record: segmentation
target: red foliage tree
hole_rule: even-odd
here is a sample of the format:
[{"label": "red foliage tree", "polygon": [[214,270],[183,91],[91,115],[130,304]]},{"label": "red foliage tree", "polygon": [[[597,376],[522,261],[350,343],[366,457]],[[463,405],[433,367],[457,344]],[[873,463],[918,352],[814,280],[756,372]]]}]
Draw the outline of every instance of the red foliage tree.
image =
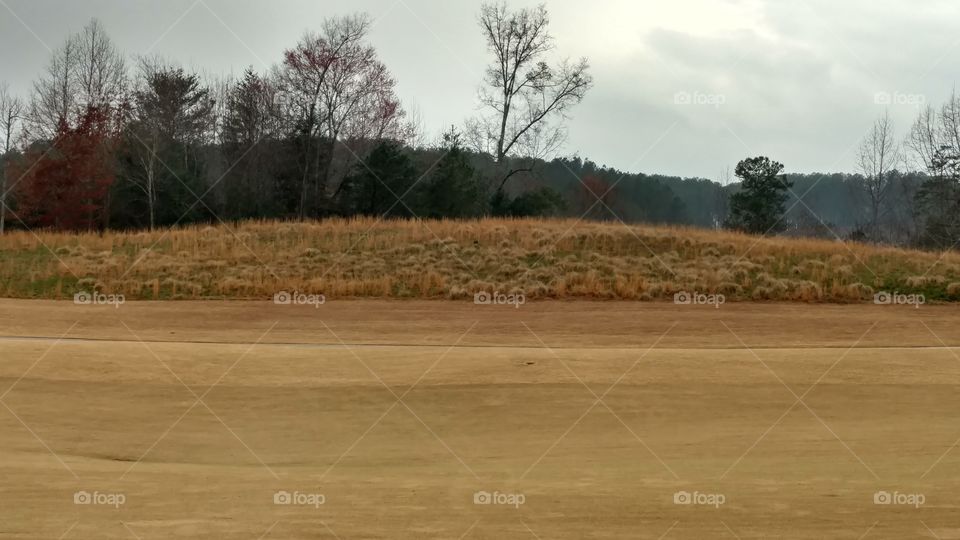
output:
[{"label": "red foliage tree", "polygon": [[112,118],[107,108],[88,107],[78,119],[74,128],[65,121],[60,122],[52,147],[36,147],[27,152],[21,163],[22,172],[16,176],[22,178],[18,186],[18,215],[28,226],[45,227],[67,230],[92,230],[105,226],[108,194],[115,179],[113,149],[116,139],[111,130]]}]

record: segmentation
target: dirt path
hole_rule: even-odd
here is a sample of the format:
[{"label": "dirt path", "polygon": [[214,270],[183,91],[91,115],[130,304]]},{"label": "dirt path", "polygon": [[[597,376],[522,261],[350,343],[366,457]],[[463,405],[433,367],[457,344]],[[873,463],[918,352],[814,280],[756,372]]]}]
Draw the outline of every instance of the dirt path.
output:
[{"label": "dirt path", "polygon": [[[478,306],[470,302],[414,301],[332,301],[317,308],[306,306],[278,306],[268,302],[129,302],[117,308],[76,306],[69,302],[13,300],[0,299],[0,336],[35,336],[58,337],[76,323],[69,336],[93,339],[163,341],[300,343],[356,343],[402,345],[494,345],[543,347],[531,329],[550,347],[648,347],[659,339],[658,348],[743,348],[731,329],[750,347],[840,347],[916,347],[948,345],[960,347],[960,307],[952,305],[923,306],[919,309],[903,306],[772,304],[729,303],[718,309],[706,306],[679,306],[667,303],[616,302],[534,302],[515,308],[507,306]],[[666,337],[660,334],[674,322],[678,324]],[[461,332],[476,322],[477,327],[464,337]],[[863,332],[875,323],[876,327],[864,337]],[[273,323],[278,323],[267,335],[261,336]]]},{"label": "dirt path", "polygon": [[[960,309],[927,305],[918,310],[864,306],[728,305],[716,309],[657,304],[547,303],[511,308],[430,302],[342,302],[311,309],[256,303],[131,303],[114,310],[51,302],[0,300],[0,538],[777,538],[960,538],[956,493],[960,490],[960,355],[960,319]],[[78,491],[100,502],[124,504],[74,504]],[[487,492],[497,504],[475,504]],[[285,493],[297,504],[275,504]],[[896,504],[874,504],[888,493]]]}]

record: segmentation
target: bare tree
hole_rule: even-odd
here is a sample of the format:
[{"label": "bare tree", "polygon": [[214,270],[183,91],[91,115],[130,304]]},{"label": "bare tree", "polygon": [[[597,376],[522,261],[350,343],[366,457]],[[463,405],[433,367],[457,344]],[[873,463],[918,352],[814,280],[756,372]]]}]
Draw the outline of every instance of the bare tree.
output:
[{"label": "bare tree", "polygon": [[863,189],[868,199],[870,206],[870,229],[871,241],[881,241],[880,224],[890,190],[891,182],[891,174],[901,162],[903,154],[900,142],[896,140],[893,125],[887,111],[882,118],[877,120],[870,131],[860,145],[858,159],[858,164],[864,176]]},{"label": "bare tree", "polygon": [[930,170],[940,145],[940,138],[937,125],[938,119],[937,113],[932,106],[928,105],[920,111],[912,126],[905,143],[910,150],[914,159],[914,165],[925,170]]},{"label": "bare tree", "polygon": [[[480,97],[487,114],[470,122],[468,130],[472,144],[479,150],[489,152],[500,165],[510,156],[542,157],[555,150],[563,141],[566,134],[563,122],[570,108],[580,102],[593,84],[586,58],[573,62],[566,60],[552,67],[544,59],[553,48],[553,38],[549,32],[549,15],[545,6],[509,11],[505,3],[482,5],[479,20],[489,51],[495,57],[487,69]],[[506,171],[500,185],[501,189],[510,177],[520,170]]]},{"label": "bare tree", "polygon": [[[371,20],[367,15],[360,14],[326,20],[322,32],[306,34],[294,48],[286,52],[283,64],[276,70],[275,75],[286,113],[290,115],[285,124],[295,126],[300,143],[301,190],[298,212],[301,218],[319,209],[336,194],[337,182],[333,181],[337,141],[351,141],[353,147],[386,138],[401,139],[407,137],[403,111],[395,94],[395,82],[373,47],[364,42],[371,26]],[[342,170],[347,170],[358,152],[354,147],[342,159]]]},{"label": "bare tree", "polygon": [[75,40],[69,39],[61,47],[54,51],[45,72],[34,84],[34,93],[29,108],[27,123],[30,139],[52,139],[61,122],[70,122],[75,114],[77,94],[74,84],[78,60]]},{"label": "bare tree", "polygon": [[85,108],[90,106],[115,108],[126,98],[127,77],[126,66],[121,53],[112,42],[99,21],[94,18],[82,31],[69,37],[60,48],[54,51],[45,73],[34,83],[34,95],[30,104],[27,122],[31,138],[38,139],[52,139],[62,121],[73,125]]},{"label": "bare tree", "polygon": [[934,176],[960,176],[960,95],[954,93],[946,103],[938,110],[929,106],[922,110],[913,125],[907,139],[907,146],[912,152],[918,164]]},{"label": "bare tree", "polygon": [[906,142],[916,159],[929,174],[929,179],[919,187],[917,194],[917,209],[921,216],[923,232],[920,243],[941,248],[954,248],[960,241],[960,224],[956,218],[960,200],[960,97],[955,91],[948,101],[938,109],[928,107],[922,110],[913,125]]},{"label": "bare tree", "polygon": [[326,186],[321,186],[320,176],[325,169],[322,163],[323,149],[318,140],[329,125],[328,112],[324,105],[323,93],[328,77],[337,64],[367,54],[367,49],[362,43],[371,26],[371,19],[364,14],[325,20],[322,33],[307,32],[293,49],[286,51],[283,64],[276,70],[275,77],[280,87],[280,98],[284,103],[284,112],[290,116],[286,124],[295,126],[300,140],[301,191],[298,212],[300,218],[306,217],[312,190],[315,199],[325,190]]},{"label": "bare tree", "polygon": [[72,38],[73,44],[78,60],[74,72],[75,84],[79,91],[78,100],[85,106],[112,106],[123,100],[127,87],[127,76],[126,65],[122,54],[107,34],[99,20],[93,18],[84,29]]},{"label": "bare tree", "polygon": [[0,234],[5,233],[5,218],[7,209],[8,184],[6,174],[6,160],[9,156],[19,131],[19,124],[22,118],[24,107],[21,99],[10,94],[8,86],[0,83],[0,135],[3,139],[3,151],[0,157]]},{"label": "bare tree", "polygon": [[[407,126],[409,139],[408,143],[412,148],[419,149],[427,148],[428,142],[427,130],[422,111],[418,104],[416,102],[408,104],[404,107],[407,111]],[[439,141],[442,142],[446,139],[442,134]],[[460,137],[458,133],[456,139],[459,141]],[[456,130],[452,126],[451,130]]]},{"label": "bare tree", "polygon": [[[323,92],[327,119],[324,140],[329,142],[328,157],[322,179],[323,185],[334,191],[334,196],[339,193],[343,178],[361,156],[365,155],[385,139],[407,144],[413,137],[413,128],[405,120],[406,115],[395,92],[396,81],[371,48],[371,56],[358,63],[344,63],[333,71]],[[344,152],[340,152],[335,176],[336,141],[341,141]]]}]

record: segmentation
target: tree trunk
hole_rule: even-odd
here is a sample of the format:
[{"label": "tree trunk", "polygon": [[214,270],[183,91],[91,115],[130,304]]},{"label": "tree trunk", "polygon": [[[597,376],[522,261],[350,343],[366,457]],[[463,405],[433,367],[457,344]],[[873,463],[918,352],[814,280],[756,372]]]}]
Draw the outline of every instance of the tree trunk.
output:
[{"label": "tree trunk", "polygon": [[0,235],[5,234],[5,218],[7,210],[6,201],[7,203],[7,179],[5,158],[7,154],[4,154],[4,158],[0,160]]},{"label": "tree trunk", "polygon": [[325,146],[323,156],[320,155],[320,148],[318,148],[318,160],[322,159],[322,164],[317,171],[320,176],[318,183],[318,193],[319,201],[325,210],[329,210],[328,200],[327,196],[333,162],[333,156],[336,146],[336,138],[334,135]]},{"label": "tree trunk", "polygon": [[3,155],[0,158],[0,235],[5,234],[5,217],[7,210],[6,204],[7,200],[7,188],[6,159],[10,152],[11,144],[10,140],[11,136],[11,131],[12,119],[7,119],[7,131],[5,135],[5,147]]},{"label": "tree trunk", "polygon": [[108,230],[110,226],[110,222],[112,199],[112,189],[108,189],[104,198],[103,213],[101,217],[101,221],[100,228],[101,232]]},{"label": "tree trunk", "polygon": [[505,93],[503,110],[497,148],[497,155],[496,164],[502,164],[505,157],[504,144],[505,146],[506,130],[507,124],[510,112],[510,99]]},{"label": "tree trunk", "polygon": [[7,193],[6,167],[0,164],[1,169],[0,170],[0,235],[5,234],[5,217],[7,209],[6,205]]},{"label": "tree trunk", "polygon": [[298,212],[300,220],[304,220],[306,216],[311,158],[311,154],[310,150],[315,128],[317,124],[316,101],[322,88],[318,84],[313,93],[313,100],[310,105],[307,119],[307,123],[304,127],[304,143],[302,151],[303,161],[303,173],[301,181],[301,192]]},{"label": "tree trunk", "polygon": [[149,227],[152,232],[155,228],[155,201],[156,197],[155,174],[155,164],[156,156],[155,152],[156,144],[150,155],[147,173],[147,191],[148,199],[149,221]]}]

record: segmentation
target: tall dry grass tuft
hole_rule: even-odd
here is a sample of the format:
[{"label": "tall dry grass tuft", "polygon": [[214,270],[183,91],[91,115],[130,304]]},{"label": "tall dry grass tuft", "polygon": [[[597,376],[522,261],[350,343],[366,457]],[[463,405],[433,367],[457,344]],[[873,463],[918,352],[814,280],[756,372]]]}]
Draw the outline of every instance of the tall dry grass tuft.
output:
[{"label": "tall dry grass tuft", "polygon": [[95,234],[13,232],[0,238],[0,295],[11,297],[65,298],[81,290],[121,293],[132,299],[265,298],[284,290],[339,297],[465,298],[482,291],[522,292],[529,298],[579,298],[648,300],[670,298],[678,291],[721,293],[731,300],[783,300],[807,302],[858,302],[881,290],[922,293],[931,301],[960,301],[960,256],[811,239],[760,238],[734,232],[675,227],[574,222],[570,220],[504,219],[425,221],[378,221],[367,217],[298,223],[267,221],[248,221],[233,228],[202,226],[183,227],[167,231]]}]

